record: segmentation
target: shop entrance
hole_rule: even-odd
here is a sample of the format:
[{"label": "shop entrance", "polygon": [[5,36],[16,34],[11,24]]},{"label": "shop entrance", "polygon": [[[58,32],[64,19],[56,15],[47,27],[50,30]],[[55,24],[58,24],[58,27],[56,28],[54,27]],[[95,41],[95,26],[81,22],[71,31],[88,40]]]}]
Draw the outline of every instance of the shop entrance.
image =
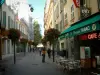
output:
[{"label": "shop entrance", "polygon": [[89,68],[93,67],[94,68],[98,67],[100,64],[100,31],[97,31],[93,32],[85,34],[79,36],[80,50],[80,57],[82,64],[83,67]]}]

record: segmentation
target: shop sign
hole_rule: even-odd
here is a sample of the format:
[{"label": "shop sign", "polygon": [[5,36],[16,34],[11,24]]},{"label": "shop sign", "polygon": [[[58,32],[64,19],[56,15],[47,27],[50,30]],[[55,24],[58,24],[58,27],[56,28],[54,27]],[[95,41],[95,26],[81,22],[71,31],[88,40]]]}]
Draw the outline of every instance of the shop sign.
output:
[{"label": "shop sign", "polygon": [[90,47],[80,47],[80,58],[82,59],[91,58],[90,49]]},{"label": "shop sign", "polygon": [[67,33],[65,37],[69,37],[68,36],[70,37],[83,34],[88,32],[97,31],[95,30],[100,30],[99,24],[92,24],[87,26],[86,26],[72,31],[68,33]]},{"label": "shop sign", "polygon": [[96,40],[100,39],[100,32],[94,32],[92,33],[81,35],[79,37],[80,40],[91,40],[98,39]]},{"label": "shop sign", "polygon": [[80,0],[73,0],[74,3],[77,8],[79,8],[80,4]]},{"label": "shop sign", "polygon": [[91,11],[90,10],[89,8],[85,7],[81,7],[81,19],[85,18],[89,16],[90,16]]}]

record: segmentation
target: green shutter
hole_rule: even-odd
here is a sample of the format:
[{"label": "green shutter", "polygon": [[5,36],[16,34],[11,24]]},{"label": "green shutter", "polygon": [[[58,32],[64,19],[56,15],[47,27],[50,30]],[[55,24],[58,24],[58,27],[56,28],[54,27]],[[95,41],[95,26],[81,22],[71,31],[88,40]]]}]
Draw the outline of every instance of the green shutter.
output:
[{"label": "green shutter", "polygon": [[10,16],[8,16],[8,30],[10,27]]},{"label": "green shutter", "polygon": [[7,12],[3,11],[3,24],[6,28],[6,13]]}]

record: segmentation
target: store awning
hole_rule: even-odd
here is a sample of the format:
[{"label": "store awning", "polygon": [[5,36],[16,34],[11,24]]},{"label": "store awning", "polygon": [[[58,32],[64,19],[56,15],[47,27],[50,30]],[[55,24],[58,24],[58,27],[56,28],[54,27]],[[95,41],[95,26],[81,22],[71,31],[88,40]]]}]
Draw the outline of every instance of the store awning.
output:
[{"label": "store awning", "polygon": [[93,31],[94,30],[100,30],[100,24],[97,22],[100,21],[100,13],[98,12],[99,13],[94,14],[87,18],[83,20],[77,22],[73,24],[68,28],[61,33],[59,39],[61,39],[74,36],[79,35],[84,33]]}]

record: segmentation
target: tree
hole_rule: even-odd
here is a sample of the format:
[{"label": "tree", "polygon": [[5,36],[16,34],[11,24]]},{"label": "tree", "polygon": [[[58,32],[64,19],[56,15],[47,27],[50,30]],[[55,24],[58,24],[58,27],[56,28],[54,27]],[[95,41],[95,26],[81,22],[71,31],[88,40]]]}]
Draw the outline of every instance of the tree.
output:
[{"label": "tree", "polygon": [[46,38],[47,37],[45,37],[41,39],[41,43],[45,46],[46,46],[46,41],[47,43]]},{"label": "tree", "polygon": [[34,21],[34,25],[33,23],[34,27],[34,41],[35,45],[39,44],[41,41],[42,36],[41,35],[40,30],[40,26],[38,22],[39,21]]},{"label": "tree", "polygon": [[31,52],[31,45],[34,43],[30,40],[28,40],[28,44]]},{"label": "tree", "polygon": [[12,43],[13,46],[14,44],[14,65],[16,62],[16,55],[15,52],[16,54],[15,49],[15,45],[18,41],[20,37],[20,31],[16,29],[12,28],[8,30],[8,38],[11,39]]},{"label": "tree", "polygon": [[60,34],[60,33],[57,29],[51,28],[46,31],[45,32],[45,40],[50,42],[50,44],[53,44],[53,63],[54,61],[54,47],[55,41],[57,41]]},{"label": "tree", "polygon": [[26,52],[26,47],[28,40],[29,39],[21,38],[20,41],[23,45],[24,47],[24,56]]}]

